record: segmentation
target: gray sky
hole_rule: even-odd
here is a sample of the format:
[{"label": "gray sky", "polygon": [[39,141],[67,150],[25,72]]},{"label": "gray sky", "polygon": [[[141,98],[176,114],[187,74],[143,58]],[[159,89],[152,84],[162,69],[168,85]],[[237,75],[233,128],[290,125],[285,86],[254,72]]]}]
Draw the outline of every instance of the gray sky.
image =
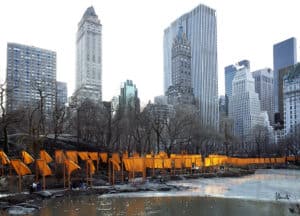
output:
[{"label": "gray sky", "polygon": [[296,0],[273,1],[261,0],[197,0],[80,0],[1,0],[0,5],[0,78],[4,80],[6,68],[6,50],[7,42],[14,42],[57,51],[57,79],[68,83],[68,95],[72,94],[74,90],[75,78],[75,40],[78,23],[87,7],[93,5],[103,26],[103,92],[104,100],[111,100],[112,96],[119,94],[120,83],[130,78],[137,86],[142,103],[145,104],[155,96],[163,94],[163,31],[171,22],[184,13],[188,12],[201,3],[217,10],[218,36],[218,62],[219,84],[219,95],[224,94],[224,66],[237,62],[242,59],[249,59],[251,64],[251,71],[266,67],[273,67],[272,56],[273,44],[293,36],[298,38],[300,34],[299,22],[300,18],[299,8],[300,2]]}]

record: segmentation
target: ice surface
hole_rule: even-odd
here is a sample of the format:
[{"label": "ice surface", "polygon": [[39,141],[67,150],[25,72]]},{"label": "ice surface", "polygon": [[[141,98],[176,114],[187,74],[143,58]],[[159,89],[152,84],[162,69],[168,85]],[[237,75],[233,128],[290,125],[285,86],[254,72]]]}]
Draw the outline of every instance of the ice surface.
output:
[{"label": "ice surface", "polygon": [[105,197],[141,197],[174,196],[203,196],[222,197],[246,199],[274,201],[276,192],[285,197],[287,193],[290,197],[289,202],[300,202],[300,170],[283,170],[263,169],[261,170],[257,170],[255,174],[242,177],[214,178],[208,178],[192,179],[168,182],[168,184],[178,186],[186,186],[192,188],[187,190],[181,191],[155,192],[140,192],[132,193],[108,194],[102,195]]}]

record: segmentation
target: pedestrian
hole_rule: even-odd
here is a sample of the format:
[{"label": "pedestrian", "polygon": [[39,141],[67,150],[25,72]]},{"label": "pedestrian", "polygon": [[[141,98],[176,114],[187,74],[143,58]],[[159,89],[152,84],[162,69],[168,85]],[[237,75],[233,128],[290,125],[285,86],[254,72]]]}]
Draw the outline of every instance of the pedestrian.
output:
[{"label": "pedestrian", "polygon": [[39,181],[36,185],[36,191],[41,191],[42,187],[41,188],[41,183]]}]

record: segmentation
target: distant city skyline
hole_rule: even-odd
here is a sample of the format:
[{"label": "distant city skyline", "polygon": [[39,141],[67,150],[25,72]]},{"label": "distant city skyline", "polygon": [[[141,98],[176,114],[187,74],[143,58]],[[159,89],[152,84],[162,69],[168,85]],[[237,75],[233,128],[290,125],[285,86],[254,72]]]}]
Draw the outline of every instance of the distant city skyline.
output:
[{"label": "distant city skyline", "polygon": [[111,100],[113,96],[118,95],[121,83],[127,79],[133,80],[139,91],[140,98],[143,106],[155,96],[163,94],[163,51],[162,47],[164,29],[179,16],[190,11],[201,3],[216,10],[217,16],[218,48],[218,73],[219,95],[225,95],[224,67],[242,59],[250,59],[252,71],[267,67],[273,67],[273,45],[291,37],[300,38],[300,29],[296,28],[298,20],[297,1],[291,1],[262,2],[257,0],[249,1],[237,1],[231,0],[224,2],[215,0],[191,1],[178,0],[152,1],[140,1],[136,0],[120,1],[89,1],[81,0],[74,2],[53,0],[49,1],[28,0],[28,1],[13,0],[0,3],[0,24],[1,28],[0,41],[0,79],[4,81],[6,72],[6,49],[8,41],[56,51],[57,55],[57,80],[67,82],[69,96],[75,91],[76,37],[77,25],[86,8],[93,5],[103,26],[103,67],[102,71],[103,77],[103,100]]}]

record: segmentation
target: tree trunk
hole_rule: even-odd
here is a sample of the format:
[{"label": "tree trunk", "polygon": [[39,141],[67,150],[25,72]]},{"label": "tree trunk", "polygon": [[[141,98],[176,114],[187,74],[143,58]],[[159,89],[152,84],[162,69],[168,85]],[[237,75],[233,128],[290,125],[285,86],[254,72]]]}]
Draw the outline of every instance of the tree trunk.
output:
[{"label": "tree trunk", "polygon": [[4,141],[4,152],[7,153],[8,153],[9,149],[8,141],[8,137],[7,126],[5,126],[3,127]]},{"label": "tree trunk", "polygon": [[230,156],[229,155],[228,142],[226,141],[224,142],[225,146],[225,152],[226,156]]},{"label": "tree trunk", "polygon": [[159,153],[160,147],[160,136],[158,131],[156,131],[157,145],[157,153]]},{"label": "tree trunk", "polygon": [[58,134],[58,127],[59,126],[55,125],[54,134],[54,143],[56,146]]},{"label": "tree trunk", "polygon": [[255,143],[257,144],[257,155],[259,158],[261,153],[260,152],[260,143],[259,142]]},{"label": "tree trunk", "polygon": [[110,146],[111,141],[112,137],[112,125],[111,123],[112,119],[111,115],[111,111],[108,112],[110,112],[109,114],[108,129],[106,136],[106,145],[107,147]]},{"label": "tree trunk", "polygon": [[79,114],[79,110],[77,110],[77,146],[79,146],[80,131],[80,125]]}]

